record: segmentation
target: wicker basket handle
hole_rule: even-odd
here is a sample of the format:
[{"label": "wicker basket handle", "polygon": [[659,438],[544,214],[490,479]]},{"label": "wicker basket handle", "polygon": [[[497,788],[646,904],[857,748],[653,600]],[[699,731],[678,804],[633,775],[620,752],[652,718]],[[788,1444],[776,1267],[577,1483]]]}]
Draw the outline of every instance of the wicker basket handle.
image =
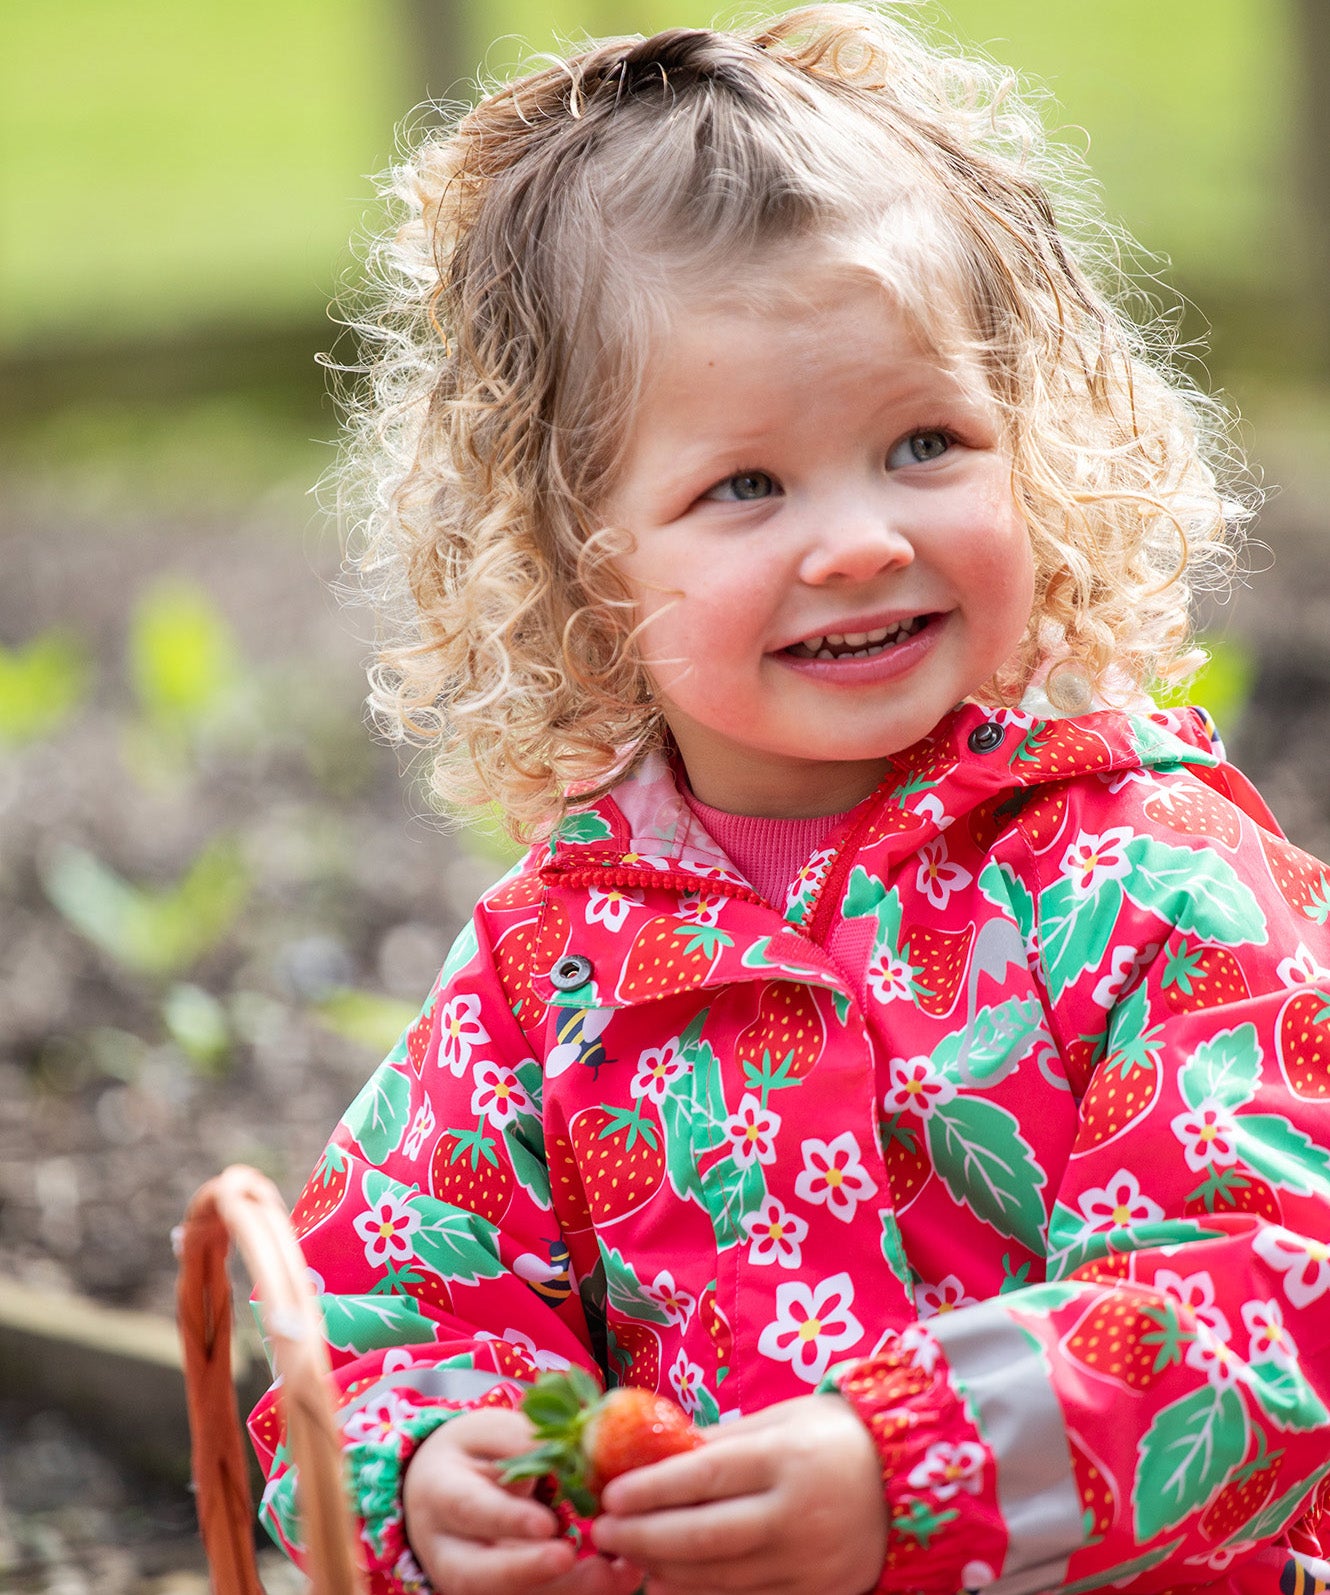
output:
[{"label": "wicker basket handle", "polygon": [[251,1168],[236,1164],[202,1186],[189,1205],[181,1232],[178,1298],[198,1519],[215,1595],[263,1595],[253,1549],[254,1514],[248,1480],[247,1445],[240,1426],[231,1371],[231,1288],[225,1263],[233,1239],[258,1290],[265,1329],[270,1338],[290,1450],[297,1469],[297,1498],[312,1595],[364,1595],[366,1584],[356,1556],[356,1534],[343,1490],[341,1451],[333,1415],[329,1368],[320,1313],[284,1204],[274,1184]]}]

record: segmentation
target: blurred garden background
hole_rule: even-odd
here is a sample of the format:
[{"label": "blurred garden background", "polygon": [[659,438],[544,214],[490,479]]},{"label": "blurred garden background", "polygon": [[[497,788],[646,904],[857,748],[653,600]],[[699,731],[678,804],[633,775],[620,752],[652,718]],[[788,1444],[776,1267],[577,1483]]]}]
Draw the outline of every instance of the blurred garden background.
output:
[{"label": "blurred garden background", "polygon": [[[442,829],[397,753],[374,743],[361,714],[371,618],[335,598],[339,532],[310,489],[331,463],[336,421],[317,356],[338,344],[332,302],[358,279],[354,239],[375,222],[372,181],[427,98],[467,97],[475,82],[561,40],[713,19],[698,0],[48,0],[6,7],[0,67],[0,1089],[0,1275],[26,1303],[79,1298],[160,1318],[171,1314],[171,1229],[196,1185],[234,1159],[258,1164],[293,1198],[339,1111],[425,994],[460,919],[505,858],[493,836]],[[1088,151],[1109,211],[1139,238],[1168,287],[1147,289],[1182,317],[1184,339],[1209,346],[1204,369],[1242,414],[1241,437],[1270,491],[1246,583],[1204,618],[1215,660],[1201,695],[1296,842],[1330,855],[1330,576],[1324,508],[1330,496],[1330,6],[1316,0],[952,0],[919,9],[942,30],[987,50],[1051,92],[1062,136]],[[7,1362],[0,1338],[0,1590],[171,1592],[199,1588],[184,1489],[135,1454],[131,1436]]]}]

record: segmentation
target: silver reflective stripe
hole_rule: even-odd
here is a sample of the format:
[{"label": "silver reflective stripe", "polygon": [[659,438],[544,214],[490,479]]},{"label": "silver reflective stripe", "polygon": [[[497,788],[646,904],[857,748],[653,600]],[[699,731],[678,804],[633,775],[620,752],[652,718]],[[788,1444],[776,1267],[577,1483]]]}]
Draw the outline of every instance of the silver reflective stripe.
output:
[{"label": "silver reflective stripe", "polygon": [[1011,1538],[1002,1577],[989,1587],[989,1595],[1020,1595],[1056,1588],[1065,1581],[1068,1557],[1084,1543],[1083,1516],[1060,1409],[1050,1386],[1040,1352],[995,1300],[927,1319],[926,1327],[940,1343],[960,1389],[967,1398],[982,1433],[1000,1461],[997,1482],[999,1503]]},{"label": "silver reflective stripe", "polygon": [[409,1390],[424,1398],[461,1403],[474,1401],[496,1386],[507,1383],[523,1383],[491,1372],[465,1368],[417,1366],[406,1368],[385,1376],[359,1394],[339,1410],[339,1422],[344,1426],[348,1416],[372,1403],[390,1391]]}]

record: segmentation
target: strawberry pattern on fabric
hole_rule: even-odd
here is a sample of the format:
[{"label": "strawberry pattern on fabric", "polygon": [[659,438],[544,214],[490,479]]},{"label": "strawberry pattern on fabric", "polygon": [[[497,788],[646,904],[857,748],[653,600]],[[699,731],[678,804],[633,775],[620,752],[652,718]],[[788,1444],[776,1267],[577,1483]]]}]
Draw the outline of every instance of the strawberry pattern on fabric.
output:
[{"label": "strawberry pattern on fabric", "polygon": [[[1047,721],[965,705],[911,750],[809,863],[781,913],[744,882],[686,807],[663,760],[650,761],[485,895],[420,1016],[345,1116],[297,1209],[306,1255],[319,1281],[373,1588],[404,1590],[400,1476],[415,1444],[450,1414],[483,1401],[513,1403],[540,1369],[578,1364],[604,1381],[663,1391],[703,1424],[835,1383],[862,1414],[892,1469],[905,1428],[926,1441],[888,1497],[894,1523],[883,1589],[1034,1588],[1277,1589],[1291,1550],[1317,1556],[1330,1467],[1330,888],[1325,868],[1287,843],[1248,784],[1213,751],[1201,720],[1188,711]],[[279,1539],[299,1554],[287,1459],[269,1399],[252,1422],[270,1480],[264,1514]]]}]

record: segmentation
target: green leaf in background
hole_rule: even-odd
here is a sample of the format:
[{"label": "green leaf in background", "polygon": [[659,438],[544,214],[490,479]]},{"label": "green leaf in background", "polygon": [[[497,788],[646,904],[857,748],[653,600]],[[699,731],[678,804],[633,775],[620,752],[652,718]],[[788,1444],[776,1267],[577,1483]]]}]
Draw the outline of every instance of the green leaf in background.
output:
[{"label": "green leaf in background", "polygon": [[86,651],[79,639],[65,629],[52,628],[15,650],[0,648],[0,746],[14,747],[54,734],[85,700],[92,668]]},{"label": "green leaf in background", "polygon": [[241,686],[243,677],[236,641],[226,620],[199,586],[172,578],[155,584],[139,601],[132,617],[128,645],[130,670],[135,690],[147,719],[161,729],[195,731],[218,714]]},{"label": "green leaf in background", "polygon": [[230,1028],[223,1005],[209,992],[194,984],[181,982],[173,985],[167,993],[162,1006],[163,1019],[172,1038],[190,1060],[206,1073],[218,1073],[226,1060],[231,1046]]},{"label": "green leaf in background", "polygon": [[314,1005],[314,1011],[325,1026],[335,1034],[354,1043],[363,1044],[381,1057],[389,1052],[403,1032],[419,1015],[418,1005],[404,1002],[373,992],[351,987],[336,987]]},{"label": "green leaf in background", "polygon": [[182,973],[225,940],[249,893],[248,873],[235,840],[225,835],[209,842],[176,884],[159,888],[142,887],[125,880],[90,852],[72,845],[59,849],[42,875],[47,895],[64,917],[93,944],[133,972],[164,978]]}]

